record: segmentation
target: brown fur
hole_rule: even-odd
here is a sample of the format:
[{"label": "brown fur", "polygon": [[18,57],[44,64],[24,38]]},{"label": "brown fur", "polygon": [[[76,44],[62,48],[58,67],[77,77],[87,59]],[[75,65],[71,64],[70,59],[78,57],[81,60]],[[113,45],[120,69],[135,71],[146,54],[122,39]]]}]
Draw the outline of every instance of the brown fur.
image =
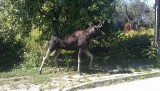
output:
[{"label": "brown fur", "polygon": [[49,57],[50,53],[54,51],[55,50],[56,50],[55,55],[54,53],[53,59],[55,62],[58,68],[60,69],[60,68],[57,62],[57,58],[61,52],[63,50],[61,49],[72,50],[78,50],[78,68],[77,70],[80,74],[80,64],[81,62],[80,57],[82,52],[84,52],[91,58],[89,66],[91,66],[93,60],[93,56],[92,55],[87,49],[87,45],[91,39],[97,37],[97,36],[101,36],[105,35],[105,33],[99,29],[102,25],[102,24],[97,25],[99,26],[95,26],[91,23],[90,23],[88,28],[84,30],[78,30],[71,34],[64,36],[56,36],[52,35],[50,41],[45,43],[45,48],[48,48],[46,54],[43,58],[43,60],[41,66],[39,70],[40,75],[41,74],[42,68],[45,60]]},{"label": "brown fur", "polygon": [[123,32],[126,32],[132,30],[131,22],[126,22],[124,26]]}]

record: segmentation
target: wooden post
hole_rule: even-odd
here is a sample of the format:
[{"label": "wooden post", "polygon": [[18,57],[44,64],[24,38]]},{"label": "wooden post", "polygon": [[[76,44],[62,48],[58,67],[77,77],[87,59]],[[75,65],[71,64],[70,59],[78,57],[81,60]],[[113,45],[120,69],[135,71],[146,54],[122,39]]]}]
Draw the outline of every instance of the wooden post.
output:
[{"label": "wooden post", "polygon": [[155,38],[154,39],[154,43],[157,48],[157,55],[159,60],[160,56],[160,0],[155,0],[155,32],[154,36]]}]

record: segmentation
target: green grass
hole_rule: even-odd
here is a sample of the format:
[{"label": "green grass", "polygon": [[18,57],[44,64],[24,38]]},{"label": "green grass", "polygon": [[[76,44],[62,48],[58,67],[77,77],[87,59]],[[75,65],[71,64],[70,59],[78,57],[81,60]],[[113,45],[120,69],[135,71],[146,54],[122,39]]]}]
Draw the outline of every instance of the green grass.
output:
[{"label": "green grass", "polygon": [[51,81],[52,75],[41,75],[39,76],[35,76],[31,77],[31,83],[36,84],[46,83]]},{"label": "green grass", "polygon": [[18,77],[25,76],[36,75],[38,73],[38,69],[32,69],[28,70],[20,69],[13,69],[13,70],[5,72],[0,72],[0,78],[5,78]]},{"label": "green grass", "polygon": [[[28,70],[22,69],[16,69],[6,72],[1,72],[0,75],[0,86],[2,86],[6,84],[11,86],[10,88],[14,89],[18,89],[21,84],[26,86],[31,87],[29,86],[33,84],[35,85],[39,85],[41,90],[47,89],[51,89],[62,88],[69,87],[78,84],[88,82],[92,81],[91,80],[87,78],[93,77],[98,78],[104,76],[109,76],[115,74],[135,72],[143,71],[141,72],[147,71],[151,71],[147,69],[151,69],[149,65],[146,70],[145,68],[144,70],[142,67],[137,68],[133,67],[130,67],[122,68],[118,66],[115,68],[120,70],[119,71],[114,73],[110,73],[108,70],[102,71],[96,71],[96,68],[94,68],[91,70],[91,74],[85,73],[83,71],[83,75],[79,78],[74,78],[75,75],[77,75],[77,72],[72,69],[66,68],[61,68],[61,69],[60,73],[55,67],[44,67],[43,72],[42,70],[42,75],[39,75],[38,72],[38,68],[32,68]],[[67,78],[67,80],[63,80],[66,78]]]},{"label": "green grass", "polygon": [[[51,78],[58,78],[63,77],[67,74],[66,73],[70,75],[76,74],[73,72],[75,71],[69,70],[67,69],[66,71],[63,67],[61,72],[57,71],[57,70],[54,66],[53,68],[49,67],[44,67],[43,72],[42,70],[42,75],[39,75],[38,70],[40,69],[36,68],[31,68],[30,70],[20,69],[15,69],[10,71],[4,72],[0,72],[0,84],[2,84],[6,83],[11,85],[16,83],[14,82],[18,82],[17,83],[21,81],[26,83],[27,84],[39,84],[46,83],[51,81]],[[2,80],[4,81],[1,81]]]}]

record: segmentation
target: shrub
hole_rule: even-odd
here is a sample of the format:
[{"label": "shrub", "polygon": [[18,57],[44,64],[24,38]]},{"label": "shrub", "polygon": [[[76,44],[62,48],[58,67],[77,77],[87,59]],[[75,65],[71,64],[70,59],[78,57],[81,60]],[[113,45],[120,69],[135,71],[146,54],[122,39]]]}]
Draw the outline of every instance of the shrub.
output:
[{"label": "shrub", "polygon": [[16,66],[20,64],[20,62],[24,61],[23,60],[22,55],[23,57],[23,48],[24,46],[21,41],[17,40],[14,32],[12,31],[14,30],[6,29],[2,29],[4,30],[0,30],[0,35],[1,33],[0,40],[0,71],[10,70],[11,69]]},{"label": "shrub", "polygon": [[[101,41],[94,40],[91,45],[92,45],[91,48],[95,50],[96,50],[95,52],[94,50],[95,55],[101,54],[101,57],[103,54],[103,57],[107,57],[107,59],[105,59],[101,62],[104,63],[110,63],[120,65],[118,64],[124,65],[137,62],[155,62],[156,60],[156,49],[155,47],[151,45],[151,43],[153,39],[154,30],[152,29],[148,29],[150,30],[135,31],[131,30],[133,31],[125,32],[125,33],[120,31],[116,32],[110,32],[108,36],[106,36],[106,38],[99,40]],[[101,51],[97,51],[97,50],[101,49]],[[103,62],[103,61],[107,61],[108,62]]]},{"label": "shrub", "polygon": [[23,61],[19,67],[21,67],[25,69],[29,69],[31,68],[38,67],[40,65],[44,52],[41,48],[42,48],[41,45],[41,44],[43,41],[38,40],[40,39],[40,35],[41,33],[37,30],[32,30],[34,31],[30,32],[29,37],[24,37],[26,38],[22,39],[24,45],[25,44],[24,50],[24,54],[23,56],[24,60]]}]

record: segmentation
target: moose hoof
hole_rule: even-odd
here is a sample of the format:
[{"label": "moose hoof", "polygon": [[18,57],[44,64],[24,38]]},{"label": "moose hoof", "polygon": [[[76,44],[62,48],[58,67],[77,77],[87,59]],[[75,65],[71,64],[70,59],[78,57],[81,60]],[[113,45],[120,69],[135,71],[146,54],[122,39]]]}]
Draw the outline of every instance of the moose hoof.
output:
[{"label": "moose hoof", "polygon": [[40,69],[39,74],[40,76],[42,72],[42,71]]},{"label": "moose hoof", "polygon": [[61,70],[59,67],[58,69],[59,73]]},{"label": "moose hoof", "polygon": [[78,76],[81,76],[83,74],[80,72],[78,72]]},{"label": "moose hoof", "polygon": [[93,65],[89,65],[88,68],[91,68],[92,66]]},{"label": "moose hoof", "polygon": [[77,71],[77,75],[80,75],[78,76],[82,75],[82,72],[81,71]]}]

